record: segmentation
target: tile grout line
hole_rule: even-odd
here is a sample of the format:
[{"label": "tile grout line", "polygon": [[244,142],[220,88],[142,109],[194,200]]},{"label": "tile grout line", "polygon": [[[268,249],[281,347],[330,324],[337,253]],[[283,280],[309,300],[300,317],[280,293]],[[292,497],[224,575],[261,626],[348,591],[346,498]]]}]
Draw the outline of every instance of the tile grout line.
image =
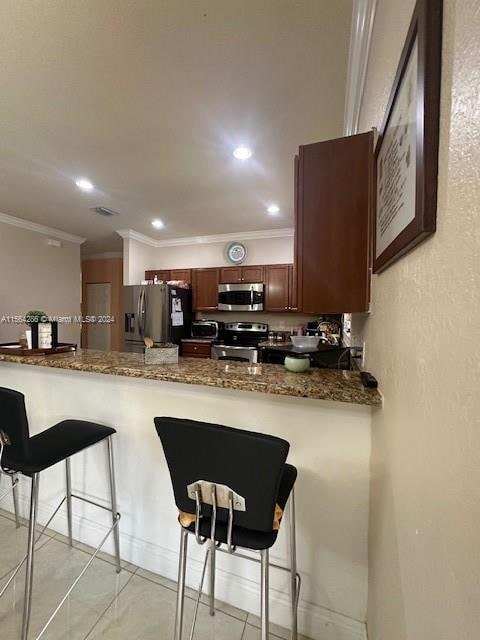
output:
[{"label": "tile grout line", "polygon": [[108,611],[119,597],[124,590],[136,574],[138,567],[137,567],[134,572],[129,572],[130,576],[123,587],[120,590],[113,598],[102,612],[89,630],[84,637],[83,640],[87,640],[90,635]]},{"label": "tile grout line", "polygon": [[[177,589],[166,585],[159,582],[155,580],[142,575],[137,574],[137,578],[145,580],[160,587],[164,588],[175,593],[177,592]],[[225,615],[238,621],[247,623],[248,612],[243,611],[246,615],[245,620],[230,613],[226,611],[219,609],[215,609]],[[185,593],[185,597],[195,602],[196,598]],[[203,603],[201,599],[199,605],[207,607],[210,606],[204,602]],[[235,609],[234,605],[228,605],[234,607]],[[193,589],[192,587],[189,588]],[[228,604],[229,603],[223,603]]]}]

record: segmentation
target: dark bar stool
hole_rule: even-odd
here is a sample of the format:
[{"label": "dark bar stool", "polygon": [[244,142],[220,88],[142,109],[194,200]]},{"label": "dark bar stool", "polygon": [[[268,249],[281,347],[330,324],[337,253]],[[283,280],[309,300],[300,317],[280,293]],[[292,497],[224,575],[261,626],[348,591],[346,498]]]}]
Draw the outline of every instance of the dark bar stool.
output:
[{"label": "dark bar stool", "polygon": [[[118,523],[120,515],[117,511],[114,462],[112,440],[115,429],[95,423],[78,420],[65,420],[30,438],[24,395],[17,391],[0,387],[0,472],[11,476],[13,491],[16,520],[19,527],[17,492],[18,473],[31,478],[31,487],[28,544],[27,554],[17,566],[0,592],[1,598],[26,560],[26,574],[22,636],[22,640],[28,640],[31,609],[35,545],[61,507],[66,502],[67,510],[69,543],[73,545],[72,530],[72,498],[79,499],[112,512],[112,525],[77,578],[66,593],[36,639],[41,637],[75,586],[91,564],[110,534],[113,532],[116,560],[116,570],[120,572],[119,538]],[[111,506],[107,507],[72,493],[70,465],[70,457],[79,452],[102,441],[106,441],[108,450],[108,459]],[[37,517],[40,473],[52,466],[65,460],[66,470],[66,494],[35,541],[35,529]]]},{"label": "dark bar stool", "polygon": [[[297,639],[297,615],[300,581],[296,568],[296,554],[294,488],[298,470],[286,463],[289,446],[287,441],[268,435],[207,423],[167,417],[156,417],[154,422],[164,450],[171,477],[176,505],[180,512],[179,520],[181,527],[177,604],[174,640],[182,640],[183,615],[188,534],[194,534],[199,544],[208,543],[190,636],[192,637],[207,564],[209,559],[210,613],[214,615],[215,573],[215,555],[218,550],[261,563],[261,640],[268,640],[269,628],[268,597],[270,565],[290,572],[292,628],[291,638]],[[289,505],[290,541],[290,567],[269,563],[269,550],[277,539],[279,522],[288,500]],[[237,552],[237,547],[260,552],[260,560]]]}]

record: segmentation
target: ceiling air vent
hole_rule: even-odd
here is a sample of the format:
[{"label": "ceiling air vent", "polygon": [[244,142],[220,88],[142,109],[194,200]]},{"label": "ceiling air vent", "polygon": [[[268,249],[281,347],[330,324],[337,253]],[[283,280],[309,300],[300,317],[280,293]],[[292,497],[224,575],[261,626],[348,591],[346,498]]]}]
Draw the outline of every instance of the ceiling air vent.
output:
[{"label": "ceiling air vent", "polygon": [[100,215],[107,217],[118,215],[118,212],[117,212],[106,207],[101,206],[97,206],[92,208],[92,212],[93,211]]}]

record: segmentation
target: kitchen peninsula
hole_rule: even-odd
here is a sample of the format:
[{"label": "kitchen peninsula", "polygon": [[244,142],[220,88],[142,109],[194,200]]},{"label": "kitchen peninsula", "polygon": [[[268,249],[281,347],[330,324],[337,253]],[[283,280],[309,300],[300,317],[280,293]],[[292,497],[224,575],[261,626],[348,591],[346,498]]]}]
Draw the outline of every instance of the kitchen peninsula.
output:
[{"label": "kitchen peninsula", "polygon": [[[319,628],[331,628],[325,637],[346,640],[362,637],[367,595],[367,546],[371,413],[382,403],[378,391],[363,388],[358,372],[316,369],[302,374],[289,373],[282,366],[180,358],[178,365],[145,365],[142,354],[81,350],[76,353],[43,357],[0,355],[0,384],[24,392],[33,434],[61,420],[73,417],[107,424],[116,428],[115,444],[122,558],[173,580],[177,572],[178,525],[167,466],[153,424],[153,417],[164,415],[202,420],[277,435],[291,442],[289,460],[298,467],[297,502],[298,567],[303,579],[299,610],[299,631],[311,637],[319,637]],[[259,611],[259,567],[240,564],[234,557],[219,558],[218,599],[253,612]],[[102,449],[97,446],[75,459],[72,465],[74,487],[92,499],[107,502]],[[39,521],[44,523],[54,508],[63,487],[63,469],[58,465],[45,474],[40,491]],[[270,591],[272,621],[288,627],[289,615],[287,579],[281,572],[272,571]],[[99,516],[88,504],[81,504],[74,519],[74,538],[95,545],[101,537]],[[191,544],[188,584],[197,587],[201,570],[202,549]],[[287,563],[288,527],[283,528],[272,561]],[[21,508],[26,514],[29,482],[24,477],[20,486]],[[60,512],[53,525],[59,532],[66,533],[66,514]]]}]

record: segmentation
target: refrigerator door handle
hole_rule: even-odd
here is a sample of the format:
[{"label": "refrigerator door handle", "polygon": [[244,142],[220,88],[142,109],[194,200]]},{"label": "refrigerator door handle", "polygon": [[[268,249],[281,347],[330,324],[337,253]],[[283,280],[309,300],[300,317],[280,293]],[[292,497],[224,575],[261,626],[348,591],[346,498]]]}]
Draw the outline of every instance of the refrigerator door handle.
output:
[{"label": "refrigerator door handle", "polygon": [[139,333],[142,338],[144,338],[144,315],[145,311],[144,304],[144,297],[145,293],[144,288],[142,288],[139,295],[138,300],[137,306],[138,322]]}]

